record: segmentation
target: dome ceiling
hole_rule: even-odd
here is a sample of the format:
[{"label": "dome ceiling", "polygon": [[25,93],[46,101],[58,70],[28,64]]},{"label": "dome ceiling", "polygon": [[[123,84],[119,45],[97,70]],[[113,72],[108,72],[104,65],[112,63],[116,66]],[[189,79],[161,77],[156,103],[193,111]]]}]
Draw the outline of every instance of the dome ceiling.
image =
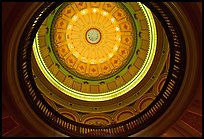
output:
[{"label": "dome ceiling", "polygon": [[[3,92],[4,108],[3,126],[6,131],[3,132],[3,136],[34,136],[38,135],[43,136],[130,136],[159,136],[177,120],[182,114],[196,92],[196,102],[191,105],[187,111],[192,110],[197,113],[199,108],[198,102],[201,94],[198,76],[200,72],[199,60],[200,52],[199,30],[200,26],[192,26],[189,21],[198,21],[200,15],[197,4],[167,3],[143,2],[143,4],[134,2],[112,3],[70,3],[48,2],[40,3],[20,4],[4,4],[5,13],[4,20],[5,26],[3,32],[11,37],[4,37],[4,42],[5,50],[3,54],[4,62]],[[62,29],[65,33],[60,36],[65,38],[62,47],[60,42],[56,42],[56,38],[55,34],[62,33],[57,25],[60,18],[64,20],[66,11],[63,13],[66,8],[72,8],[76,11],[81,11],[85,17],[89,13],[98,14],[97,10],[105,11],[105,16],[101,19],[106,19],[110,12],[99,8],[105,6],[110,7],[113,5],[127,14],[125,18],[130,21],[134,37],[130,50],[123,64],[109,73],[102,75],[103,71],[97,76],[93,76],[89,74],[91,65],[97,65],[97,71],[102,63],[94,63],[93,57],[88,55],[90,62],[79,61],[84,59],[77,56],[76,53],[79,53],[81,57],[84,53],[76,52],[77,46],[73,44],[73,51],[68,47],[68,43],[74,40],[73,31],[73,27],[82,17],[78,16],[79,12],[73,15],[69,21],[65,19],[66,28]],[[91,49],[101,43],[104,35],[101,30],[92,27],[80,34],[84,44],[89,44]],[[156,25],[156,36],[151,37],[151,24],[148,23],[146,5],[151,10],[153,19]],[[148,53],[151,49],[151,39],[156,38],[156,50],[154,54],[152,63],[145,64],[145,57],[149,62]],[[4,121],[9,118],[21,125],[15,130],[7,132],[8,123]],[[198,136],[198,129],[201,136],[201,131],[194,126],[189,126],[182,131],[194,131],[186,133],[182,132],[183,135],[188,135]],[[184,124],[196,124],[191,121],[183,123],[187,118],[183,117],[174,126],[177,131]],[[133,88],[126,86],[124,93],[117,96],[117,92],[131,80],[134,81]],[[70,55],[74,56],[77,60],[73,67],[69,67],[66,62]],[[83,74],[77,71],[78,66],[77,62],[86,64]],[[13,19],[13,24],[5,24],[11,19],[8,12],[19,13]],[[139,76],[144,69],[147,70],[143,78],[132,80],[137,75]],[[120,56],[119,49],[125,44],[120,41],[119,48],[113,56]],[[72,19],[78,20],[72,24],[71,28],[72,32],[68,32]],[[82,9],[77,8],[77,4],[81,6],[88,6]],[[172,127],[170,132],[166,132],[164,136],[172,134]],[[63,56],[63,49],[70,50]],[[142,68],[142,65],[149,65],[150,68]],[[113,92],[115,90],[115,96],[109,97]],[[190,49],[193,44],[197,49]],[[194,13],[195,16],[189,16],[189,13]],[[20,11],[13,7],[21,7]],[[118,9],[111,9],[113,13]],[[98,58],[95,53],[94,59]],[[186,10],[191,6],[191,10]],[[103,95],[109,99],[104,99]],[[69,35],[70,41],[66,36]],[[94,96],[98,99],[93,100]],[[59,87],[63,86],[64,90]],[[133,63],[138,60],[138,63]],[[92,7],[89,5],[96,5]],[[68,13],[72,11],[67,10]],[[57,48],[64,48],[61,50]]]},{"label": "dome ceiling", "polygon": [[[45,21],[44,24],[46,28],[38,33],[35,40],[33,50],[39,66],[41,70],[49,81],[53,85],[62,92],[74,98],[86,101],[106,101],[123,95],[135,87],[146,75],[153,61],[156,50],[156,43],[157,39],[156,34],[155,25],[152,14],[144,5],[137,3],[138,11],[137,10],[138,15],[133,14],[134,10],[130,4],[109,2],[105,3],[80,2],[78,3],[71,3],[63,4],[56,9]],[[45,29],[48,29],[46,34]]]},{"label": "dome ceiling", "polygon": [[68,69],[75,71],[75,73],[85,77],[83,78],[88,78],[88,77],[97,79],[105,76],[109,74],[113,74],[126,62],[128,57],[130,57],[130,53],[136,45],[132,43],[136,38],[133,20],[130,14],[118,6],[114,3],[107,3],[101,6],[101,2],[91,3],[84,3],[75,3],[71,4],[60,10],[56,17],[53,30],[53,34],[51,34],[55,43],[53,43],[54,48],[58,55],[59,59],[63,61]]},{"label": "dome ceiling", "polygon": [[169,64],[169,59],[168,40],[162,26],[157,19],[146,6],[140,3],[102,2],[73,2],[69,3],[64,3],[57,7],[45,20],[37,33],[33,45],[32,66],[36,84],[42,93],[41,94],[47,103],[56,111],[63,116],[71,120],[82,124],[100,126],[106,126],[119,123],[129,119],[137,115],[150,105],[158,95],[167,77]]}]

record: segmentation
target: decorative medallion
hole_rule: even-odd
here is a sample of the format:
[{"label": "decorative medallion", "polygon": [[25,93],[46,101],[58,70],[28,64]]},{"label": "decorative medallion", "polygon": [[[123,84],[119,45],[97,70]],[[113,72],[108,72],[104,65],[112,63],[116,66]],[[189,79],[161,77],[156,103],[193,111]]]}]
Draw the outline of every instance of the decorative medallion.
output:
[{"label": "decorative medallion", "polygon": [[86,38],[89,43],[94,44],[98,43],[100,41],[101,37],[100,33],[101,35],[100,31],[99,31],[96,29],[92,28],[88,30],[86,34]]}]

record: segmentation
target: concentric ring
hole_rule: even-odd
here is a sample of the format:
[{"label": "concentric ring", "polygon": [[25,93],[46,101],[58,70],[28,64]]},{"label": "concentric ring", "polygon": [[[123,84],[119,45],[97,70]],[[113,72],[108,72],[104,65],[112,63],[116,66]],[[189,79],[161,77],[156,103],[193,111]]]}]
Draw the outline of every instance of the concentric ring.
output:
[{"label": "concentric ring", "polygon": [[[56,70],[62,70],[60,65],[49,67],[45,67],[38,63],[43,60],[42,56],[38,56],[41,50],[38,40],[34,42],[34,54],[40,61],[36,60],[40,68],[48,80],[57,88],[62,92],[67,95],[80,100],[89,101],[106,101],[123,95],[135,87],[144,77],[148,71],[153,61],[156,49],[156,32],[155,25],[152,14],[146,7],[139,3],[142,12],[140,16],[144,19],[145,23],[148,28],[145,30],[141,30],[141,27],[136,27],[140,31],[137,35],[142,38],[137,37],[137,45],[133,43],[133,38],[131,31],[134,32],[137,30],[132,31],[133,27],[130,21],[130,16],[132,19],[132,15],[124,10],[124,4],[122,8],[116,3],[111,3],[116,7],[108,11],[112,14],[108,14],[100,5],[98,8],[85,7],[81,10],[78,9],[78,14],[74,14],[70,12],[72,15],[68,22],[62,18],[63,14],[57,18],[54,23],[56,28],[51,36],[54,35],[54,42],[52,46],[54,51],[56,51],[61,57],[61,62],[63,59],[69,68],[68,73],[63,81],[60,77],[56,77]],[[111,22],[113,29],[112,33],[120,35],[119,40],[115,35],[115,41],[120,44],[118,50],[115,50],[115,55],[108,55],[106,61],[99,62],[94,60],[93,57],[86,59],[82,62],[81,55],[76,51],[80,51],[80,48],[85,47],[85,50],[89,50],[89,53],[93,53],[93,49],[87,49],[90,48],[96,48],[97,51],[101,52],[99,46],[104,43],[112,42],[108,39],[113,39],[114,37],[110,38],[105,35],[109,29],[105,28],[106,32],[102,30],[102,24],[90,24],[86,23],[87,27],[81,28],[81,31],[77,26],[78,22],[80,24],[81,17],[87,16],[88,19],[93,19],[87,14],[91,11],[94,16],[98,10],[99,14],[95,17],[97,17],[103,21],[106,19],[107,23]],[[108,78],[106,82],[100,81],[87,81],[82,79],[72,78],[73,74],[70,74],[70,69],[85,76],[90,76],[97,79],[100,76],[99,71],[104,75],[108,73],[103,71],[100,66],[107,70],[117,71],[128,57],[131,50],[135,50],[133,47],[141,47],[138,54],[134,51],[132,52],[134,54],[130,62],[121,72],[121,73],[112,78]],[[95,45],[95,47],[91,47],[84,36],[89,28],[99,28],[102,35],[102,39],[99,43],[100,45]],[[65,12],[70,11],[70,8],[76,8],[76,5],[81,3],[73,3],[68,5],[63,8],[62,13]],[[111,62],[113,68],[108,68],[109,64],[103,66],[107,61]],[[73,45],[73,39],[75,43],[84,44],[82,45]],[[119,58],[120,54],[124,54],[124,57]],[[85,39],[85,43],[81,43],[78,41],[84,41],[83,38]],[[118,19],[121,22],[113,22]],[[115,20],[111,20],[113,15]],[[104,47],[110,47],[110,44]],[[71,34],[70,37],[66,35]],[[117,27],[117,26],[119,26],[119,31]],[[76,33],[80,35],[74,35]],[[60,69],[56,69],[58,66]],[[37,33],[37,38],[39,37]]]},{"label": "concentric ring", "polygon": [[94,44],[98,43],[101,39],[101,34],[99,30],[94,28],[89,29],[86,33],[86,38],[89,43]]},{"label": "concentric ring", "polygon": [[102,6],[102,4],[96,5],[93,3],[75,3],[69,4],[62,9],[58,10],[54,19],[53,24],[54,29],[53,34],[51,31],[51,38],[53,38],[54,42],[52,46],[55,54],[58,58],[58,60],[65,68],[67,70],[80,77],[87,78],[93,78],[98,79],[117,72],[119,69],[123,69],[125,64],[132,55],[132,50],[134,50],[136,46],[135,42],[136,38],[134,31],[135,26],[132,21],[132,15],[131,15],[121,7],[115,3],[111,2]]}]

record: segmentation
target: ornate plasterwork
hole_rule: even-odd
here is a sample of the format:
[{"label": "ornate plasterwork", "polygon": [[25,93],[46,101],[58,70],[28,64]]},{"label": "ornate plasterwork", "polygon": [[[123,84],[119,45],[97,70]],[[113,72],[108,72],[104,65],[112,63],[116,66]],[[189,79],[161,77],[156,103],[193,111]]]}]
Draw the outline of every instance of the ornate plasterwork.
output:
[{"label": "ornate plasterwork", "polygon": [[[115,19],[116,23],[112,25],[115,29],[112,33],[116,33],[116,37],[110,38],[117,41],[116,43],[120,44],[118,50],[110,49],[115,51],[115,55],[108,60],[110,63],[105,66],[105,62],[101,64],[99,59],[97,64],[91,64],[92,60],[86,63],[76,58],[75,48],[71,43],[71,47],[67,43],[72,42],[67,40],[67,33],[72,32],[71,38],[77,37],[72,29],[79,23],[75,20],[80,20],[80,16],[85,16],[83,10],[87,10],[89,8],[78,8],[79,13],[75,17],[76,5],[78,3],[69,3],[68,5],[64,4],[49,16],[47,20],[43,24],[36,36],[33,47],[34,55],[41,70],[44,75],[49,81],[50,83],[66,95],[84,101],[104,101],[113,99],[121,96],[125,94],[135,87],[145,76],[150,68],[151,64],[153,61],[156,50],[156,44],[157,40],[154,20],[150,12],[146,7],[139,3],[136,4],[139,9],[136,13],[136,17],[133,8],[129,4],[117,3],[111,3],[118,6],[112,9],[106,8],[106,12],[103,8],[103,5],[107,5],[109,3],[100,3],[98,7],[95,4],[90,11],[94,15],[97,9],[103,11],[96,17],[102,17],[112,24],[112,15]],[[84,34],[82,38],[87,47],[95,48],[99,44],[105,42],[104,37],[104,32],[99,27],[93,26],[84,30]],[[98,43],[94,43],[87,39],[87,35],[91,28],[98,36],[93,36],[92,41],[96,41]],[[70,15],[66,17],[69,22],[62,18],[66,16],[61,13],[66,12],[65,8],[71,6],[74,11],[70,10]],[[108,66],[111,67],[111,62],[116,64],[112,65],[112,69],[109,76],[101,69],[100,71],[99,65],[107,70],[108,70]],[[77,75],[83,75],[76,72],[80,70],[83,70],[84,77],[88,77],[87,74],[89,74],[90,79],[85,79]],[[127,8],[131,14],[131,16],[127,17]],[[134,17],[134,27],[131,21],[131,17]],[[117,32],[122,36],[117,40]],[[137,35],[136,40],[133,39],[134,33]],[[98,72],[104,73],[103,77],[108,76],[105,78],[101,79],[102,74]],[[69,58],[68,62],[63,63],[63,57],[65,61]],[[120,53],[123,53],[124,57],[120,57]],[[93,4],[90,2],[87,7]],[[69,25],[71,25],[71,30],[69,30]],[[119,28],[119,31],[116,25],[118,24]],[[71,69],[67,65],[67,64],[72,67]],[[76,33],[80,33],[79,29]],[[60,61],[60,54],[62,59]],[[57,12],[58,10],[63,12]],[[76,50],[80,52],[80,49]],[[66,68],[64,68],[64,64]]]},{"label": "ornate plasterwork", "polygon": [[[57,112],[70,119],[77,122],[89,125],[104,126],[119,123],[131,118],[131,117],[135,116],[141,112],[149,106],[159,94],[160,91],[161,93],[161,89],[163,86],[165,81],[166,81],[168,70],[168,64],[170,63],[169,58],[168,60],[167,58],[164,68],[163,66],[163,70],[161,73],[153,86],[147,91],[145,93],[143,96],[133,103],[131,105],[123,107],[117,110],[114,110],[113,108],[112,112],[108,112],[88,113],[83,113],[79,111],[70,110],[70,109],[64,107],[59,104],[58,105],[54,107],[55,102],[54,101],[49,99],[45,96],[43,94],[43,96],[48,103],[54,108],[55,108]],[[169,54],[168,58],[171,56]],[[168,50],[167,53],[169,53]]]},{"label": "ornate plasterwork", "polygon": [[136,47],[133,40],[136,40],[136,36],[134,35],[136,31],[134,28],[133,20],[130,14],[124,8],[113,2],[102,3],[100,2],[77,2],[66,5],[63,9],[58,11],[59,16],[56,16],[53,27],[53,33],[51,34],[51,38],[53,37],[54,44],[53,46],[54,51],[58,57],[58,60],[64,65],[67,70],[71,70],[75,73],[86,78],[89,77],[99,78],[109,74],[112,74],[122,67],[127,60],[131,53],[133,47]]}]

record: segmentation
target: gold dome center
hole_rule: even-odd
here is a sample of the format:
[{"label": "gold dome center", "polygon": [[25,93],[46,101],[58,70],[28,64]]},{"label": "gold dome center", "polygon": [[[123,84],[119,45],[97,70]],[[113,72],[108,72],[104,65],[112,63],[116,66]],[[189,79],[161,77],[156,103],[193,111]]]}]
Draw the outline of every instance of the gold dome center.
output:
[{"label": "gold dome center", "polygon": [[72,3],[71,5],[67,5],[64,9],[60,11],[61,15],[56,18],[55,25],[54,40],[55,44],[54,49],[59,57],[59,59],[67,70],[71,71],[77,74],[86,78],[91,78],[96,77],[100,78],[115,73],[118,69],[122,68],[125,63],[130,56],[132,50],[135,46],[133,42],[135,38],[134,34],[133,23],[131,19],[130,21],[131,15],[122,8],[115,3],[105,3],[105,5],[98,3],[100,5],[93,5],[96,3],[86,3],[82,6],[78,3]]}]

